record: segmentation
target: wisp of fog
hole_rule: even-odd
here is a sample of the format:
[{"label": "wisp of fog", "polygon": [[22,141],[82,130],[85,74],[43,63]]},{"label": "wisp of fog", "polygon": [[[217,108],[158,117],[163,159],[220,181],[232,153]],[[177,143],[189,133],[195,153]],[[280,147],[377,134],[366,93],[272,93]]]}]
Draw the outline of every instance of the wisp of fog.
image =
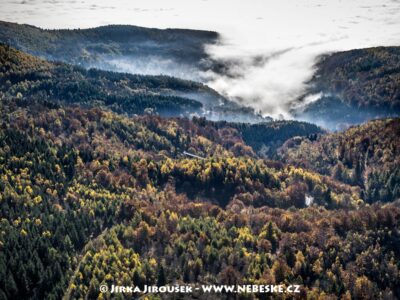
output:
[{"label": "wisp of fog", "polygon": [[[217,31],[221,34],[221,41],[216,45],[207,46],[207,51],[212,59],[223,62],[227,68],[225,73],[209,71],[196,74],[191,70],[182,69],[175,66],[168,61],[155,65],[124,65],[124,61],[114,62],[129,72],[151,74],[163,73],[188,78],[201,78],[213,88],[229,98],[254,108],[263,114],[279,118],[290,118],[290,107],[302,105],[297,101],[306,89],[306,84],[313,74],[313,67],[319,55],[336,51],[375,46],[400,45],[400,0],[252,0],[248,1],[236,0],[172,0],[168,1],[152,0],[122,1],[90,0],[74,1],[2,0],[0,19],[14,22],[27,23],[45,28],[85,28],[108,24],[129,24],[148,27],[201,29]],[[307,101],[315,101],[319,97],[308,97]]]}]

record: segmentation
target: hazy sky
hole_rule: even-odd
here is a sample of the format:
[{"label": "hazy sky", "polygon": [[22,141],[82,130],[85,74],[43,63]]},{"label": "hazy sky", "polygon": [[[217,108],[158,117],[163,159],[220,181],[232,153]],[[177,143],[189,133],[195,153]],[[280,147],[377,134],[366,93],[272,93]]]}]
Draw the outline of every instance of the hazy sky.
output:
[{"label": "hazy sky", "polygon": [[[210,75],[210,85],[228,96],[243,98],[245,102],[267,114],[276,116],[280,114],[287,116],[287,107],[304,89],[304,82],[311,77],[316,56],[326,52],[381,45],[400,45],[400,0],[230,0],[159,0],[111,1],[99,0],[95,1],[79,0],[62,1],[54,0],[0,0],[0,19],[7,21],[30,24],[46,28],[84,28],[110,24],[130,24],[142,26],[163,28],[172,27],[214,30],[221,33],[224,39],[223,45],[209,49],[210,54],[221,59],[235,59],[239,61],[234,70],[240,77],[235,79]],[[253,56],[271,57],[260,64],[251,65]]]}]

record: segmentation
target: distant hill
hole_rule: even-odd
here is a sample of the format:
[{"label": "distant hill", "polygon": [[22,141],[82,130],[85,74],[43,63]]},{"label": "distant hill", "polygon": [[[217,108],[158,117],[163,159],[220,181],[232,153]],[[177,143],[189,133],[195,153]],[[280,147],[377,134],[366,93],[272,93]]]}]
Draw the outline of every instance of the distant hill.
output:
[{"label": "distant hill", "polygon": [[398,116],[400,112],[400,47],[379,47],[375,48],[361,49],[335,53],[328,55],[322,56],[316,66],[316,72],[309,84],[309,88],[303,100],[308,96],[319,94],[319,99],[305,106],[302,111],[294,111],[297,118],[314,121],[321,125],[336,129],[340,128],[340,124],[358,124],[370,119],[389,116]]},{"label": "distant hill", "polygon": [[[204,80],[202,72],[209,69],[219,72],[225,72],[224,63],[213,60],[206,54],[205,45],[219,43],[219,33],[208,31],[177,29],[163,29],[146,28],[128,25],[112,25],[86,29],[62,30],[45,30],[32,26],[0,21],[0,41],[25,52],[52,61],[60,61],[82,67],[86,69],[95,68],[105,70],[138,74],[156,75],[163,74],[178,78],[199,81]],[[316,71],[303,96],[293,105],[292,114],[298,120],[312,122],[329,129],[338,130],[373,119],[398,116],[400,112],[400,47],[378,47],[340,52],[321,56],[315,67]],[[211,120],[223,119],[228,121],[251,122],[264,121],[250,108],[244,108],[233,102],[228,101],[211,89],[182,90],[169,87],[161,95],[191,99],[202,103],[204,111]],[[312,97],[317,101],[309,101]]]},{"label": "distant hill", "polygon": [[384,201],[392,201],[400,198],[400,118],[393,119],[375,120],[359,126],[354,126],[343,132],[320,136],[315,142],[305,138],[294,138],[287,141],[279,151],[281,157],[284,162],[316,171],[322,174],[330,175],[335,179],[353,185],[359,186],[365,194],[363,198],[371,202],[379,200]]},{"label": "distant hill", "polygon": [[87,69],[62,63],[56,63],[45,61],[4,45],[0,46],[1,76],[0,80],[2,92],[15,97],[24,97],[29,96],[30,101],[37,99],[60,103],[78,104],[91,107],[101,107],[113,110],[118,113],[125,113],[129,115],[147,113],[165,116],[206,116],[211,119],[234,119],[238,121],[248,121],[252,122],[266,120],[255,114],[252,109],[240,106],[225,99],[215,91],[200,83],[166,76],[154,76],[136,75],[91,69]]},{"label": "distant hill", "polygon": [[161,72],[171,64],[176,66],[176,76],[183,78],[196,76],[194,71],[201,67],[200,63],[206,63],[207,56],[204,50],[205,45],[217,42],[219,36],[216,32],[179,29],[163,29],[146,28],[128,25],[111,25],[88,29],[60,30],[45,30],[32,26],[0,21],[0,41],[30,54],[51,60],[61,61],[82,66],[86,68],[95,67],[117,71],[130,71],[130,73],[145,73],[143,68],[147,68],[146,73],[153,74],[149,67]]}]

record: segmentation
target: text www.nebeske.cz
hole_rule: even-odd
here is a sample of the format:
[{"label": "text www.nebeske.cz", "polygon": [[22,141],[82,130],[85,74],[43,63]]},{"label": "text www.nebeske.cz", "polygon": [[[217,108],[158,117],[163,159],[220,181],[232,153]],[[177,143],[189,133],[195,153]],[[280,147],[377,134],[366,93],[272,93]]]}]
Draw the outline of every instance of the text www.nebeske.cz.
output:
[{"label": "text www.nebeske.cz", "polygon": [[135,293],[191,293],[195,292],[214,293],[271,293],[269,294],[278,293],[300,293],[300,285],[291,285],[287,286],[281,285],[201,285],[197,286],[185,285],[174,285],[160,286],[146,285],[142,288],[137,286],[125,286],[111,285],[110,289],[105,285],[100,286],[100,291],[104,293],[108,292],[113,293],[122,293],[126,294]]}]

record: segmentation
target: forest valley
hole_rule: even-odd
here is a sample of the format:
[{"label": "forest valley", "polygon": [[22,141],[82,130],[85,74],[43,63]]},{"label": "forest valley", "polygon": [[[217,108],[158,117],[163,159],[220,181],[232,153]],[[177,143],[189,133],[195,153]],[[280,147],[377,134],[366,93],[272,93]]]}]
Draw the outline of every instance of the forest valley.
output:
[{"label": "forest valley", "polygon": [[[275,294],[275,299],[395,299],[400,297],[400,118],[377,119],[333,134],[312,124],[293,121],[276,121],[254,124],[209,121],[202,117],[164,117],[145,110],[151,106],[156,112],[164,109],[199,110],[201,102],[149,92],[149,85],[157,86],[162,78],[142,77],[92,70],[88,71],[61,63],[47,62],[6,46],[0,48],[0,299],[110,299],[111,294],[98,291],[101,284],[142,286],[181,283],[214,284],[300,284],[301,292],[295,295]],[[196,299],[270,299],[271,295],[244,294],[238,295],[203,295]],[[133,297],[145,299],[161,299],[160,295],[139,295]],[[162,295],[163,298],[184,299],[178,295]],[[205,159],[185,156],[185,151]],[[117,294],[112,298],[121,299],[129,295]]]}]

